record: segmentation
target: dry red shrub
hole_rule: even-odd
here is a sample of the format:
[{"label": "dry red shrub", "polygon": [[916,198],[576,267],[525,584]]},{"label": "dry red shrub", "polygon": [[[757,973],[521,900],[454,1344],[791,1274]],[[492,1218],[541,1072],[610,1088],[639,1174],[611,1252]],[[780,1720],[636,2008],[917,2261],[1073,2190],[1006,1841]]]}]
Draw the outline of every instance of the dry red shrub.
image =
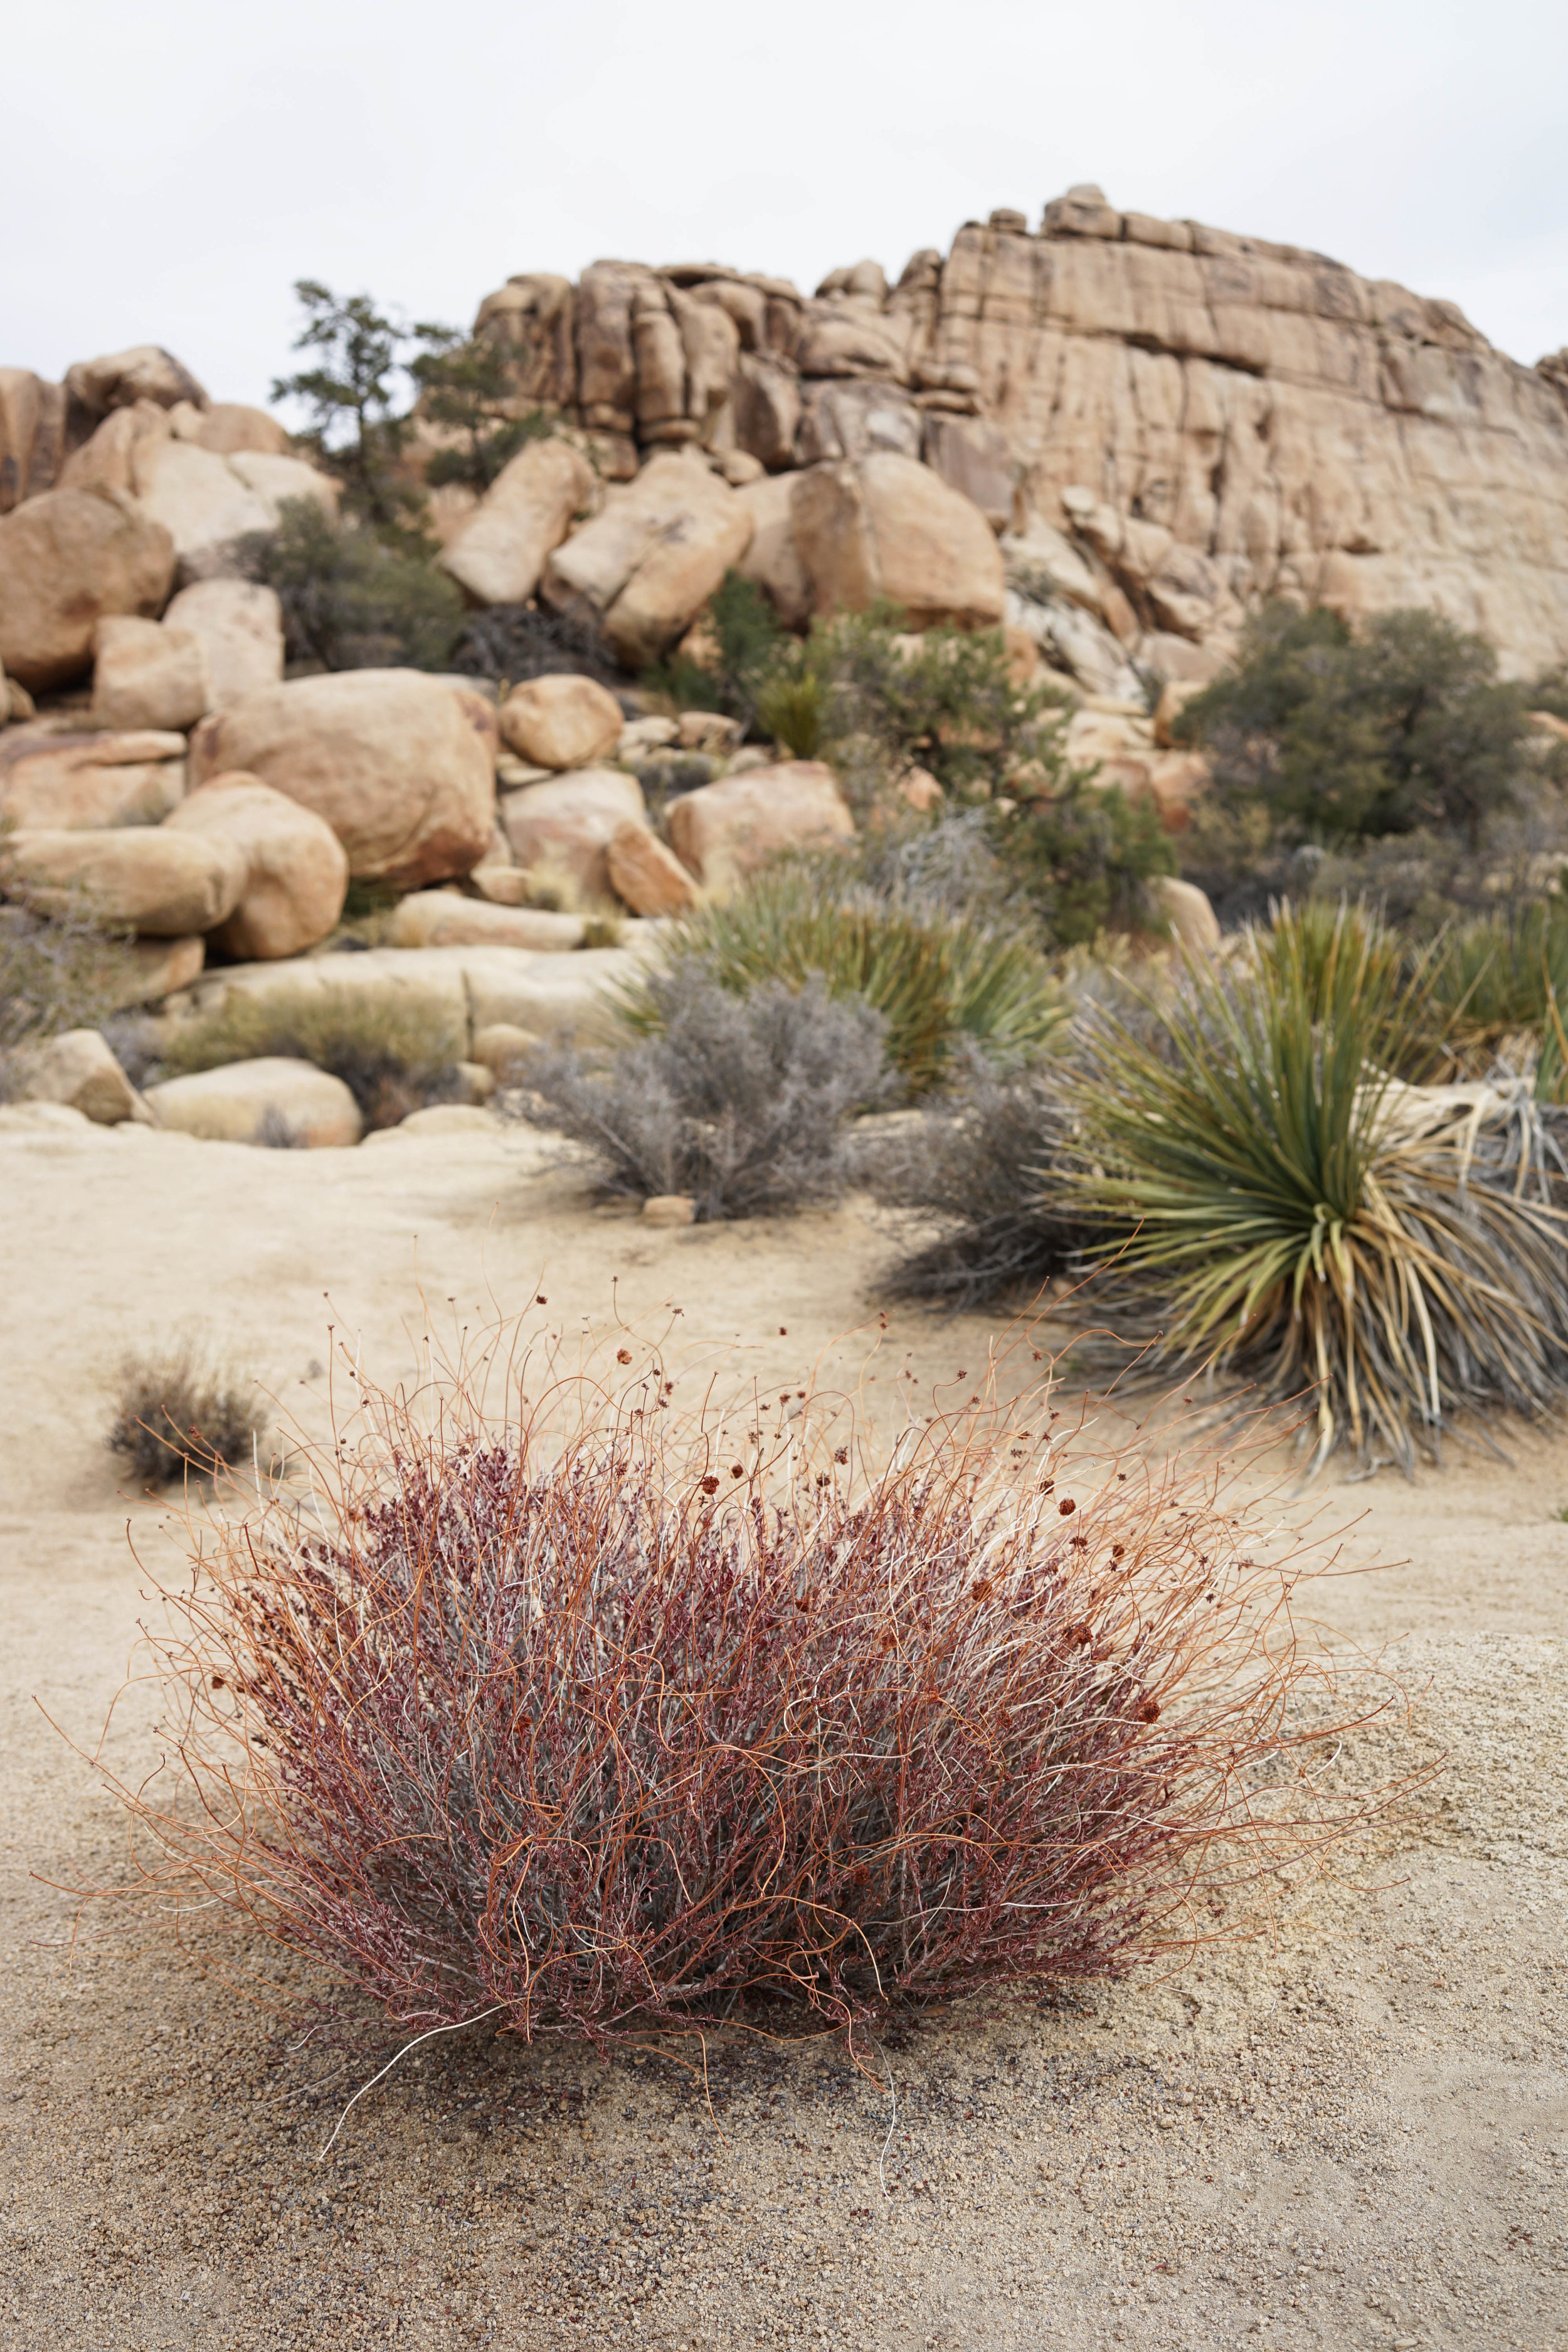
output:
[{"label": "dry red shrub", "polygon": [[788,1990],[832,2019],[869,2017],[892,1995],[951,1994],[997,1980],[1114,1974],[1140,1953],[1191,1939],[1194,1894],[1336,1835],[1343,1823],[1310,1759],[1326,1728],[1290,1709],[1302,1667],[1289,1623],[1293,1566],[1257,1562],[1216,1474],[1051,1441],[1046,1402],[910,1428],[883,1467],[855,1473],[842,1420],[814,1396],[794,1420],[778,1406],[680,1420],[658,1360],[620,1391],[584,1376],[527,1403],[528,1372],[506,1371],[510,1414],[489,1419],[456,1375],[413,1402],[368,1391],[300,1485],[195,1530],[195,1570],[153,1646],[177,1697],[172,1797],[144,1788],[132,1801],[176,1874],[371,1994],[405,2026],[429,2027],[498,2010],[518,2032],[613,2038],[720,2018],[746,1990]]}]

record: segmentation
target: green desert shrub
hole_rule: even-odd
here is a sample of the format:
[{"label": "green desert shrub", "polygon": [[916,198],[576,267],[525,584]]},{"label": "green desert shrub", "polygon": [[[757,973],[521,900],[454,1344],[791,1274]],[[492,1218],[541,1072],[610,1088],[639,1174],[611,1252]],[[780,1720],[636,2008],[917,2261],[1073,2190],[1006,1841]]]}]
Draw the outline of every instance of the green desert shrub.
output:
[{"label": "green desert shrub", "polygon": [[[728,901],[702,908],[679,926],[670,952],[679,960],[696,959],[725,990],[741,996],[776,982],[797,990],[816,975],[831,999],[864,1000],[886,1024],[887,1057],[910,1091],[920,1094],[939,1082],[956,1046],[969,1039],[1000,1059],[1023,1060],[1045,1047],[1065,1016],[1065,1006],[1044,957],[1008,929],[879,898],[826,862],[801,861],[766,870]],[[627,1015],[634,1026],[650,1033],[661,1019],[653,982],[630,992]]]},{"label": "green desert shrub", "polygon": [[755,707],[756,722],[761,732],[795,760],[815,760],[823,748],[827,706],[827,688],[819,672],[801,663],[775,670],[758,691]]},{"label": "green desert shrub", "polygon": [[705,963],[688,953],[648,978],[642,996],[649,1033],[618,1050],[588,1055],[569,1045],[540,1049],[529,1058],[521,1094],[509,1099],[518,1115],[587,1147],[607,1192],[643,1195],[691,1195],[701,1221],[781,1212],[834,1198],[851,1179],[845,1129],[851,1115],[887,1101],[895,1085],[884,1059],[885,1022],[862,999],[832,999],[817,972],[798,988],[770,980],[740,995],[720,985]]},{"label": "green desert shrub", "polygon": [[1413,609],[1376,614],[1356,633],[1336,614],[1274,603],[1247,621],[1237,666],[1188,705],[1176,726],[1179,738],[1201,744],[1211,761],[1215,794],[1223,805],[1263,810],[1272,836],[1332,846],[1423,829],[1461,839],[1475,852],[1485,819],[1512,803],[1530,768],[1524,691],[1498,678],[1496,654],[1486,642],[1429,612]]},{"label": "green desert shrub", "polygon": [[253,996],[230,993],[217,1007],[174,1024],[162,1046],[163,1074],[178,1075],[254,1058],[282,1056],[307,1061],[340,1078],[353,1095],[368,1129],[395,1125],[414,1108],[451,1097],[456,1089],[455,1056],[444,1027],[418,1010],[366,998],[331,997],[280,990]]},{"label": "green desert shrub", "polygon": [[1058,950],[1085,945],[1100,934],[1157,931],[1161,927],[1148,887],[1156,877],[1176,871],[1177,856],[1152,802],[1130,803],[1120,786],[1099,788],[1088,773],[1068,776],[1053,795],[996,809],[991,816],[992,835],[1000,860],[1037,914],[1046,940]]},{"label": "green desert shrub", "polygon": [[643,683],[648,690],[669,699],[677,708],[723,711],[750,725],[757,712],[758,698],[776,674],[788,667],[795,646],[761,587],[731,568],[704,609],[702,634],[710,649],[701,655],[675,654],[646,674]]},{"label": "green desert shrub", "polygon": [[463,601],[454,583],[435,567],[423,545],[383,535],[364,523],[331,520],[313,499],[284,500],[278,530],[248,534],[237,544],[236,560],[247,576],[277,591],[282,608],[288,659],[328,670],[398,667],[440,671],[447,669],[464,626]]},{"label": "green desert shrub", "polygon": [[1568,1223],[1529,1176],[1542,1159],[1538,1115],[1523,1105],[1510,1120],[1479,1128],[1399,1084],[1392,1068],[1432,1023],[1430,973],[1394,969],[1369,931],[1344,916],[1328,958],[1310,928],[1284,914],[1268,953],[1186,973],[1151,1037],[1106,1014],[1089,1025],[1067,1095],[1081,1164],[1073,1181],[1086,1214],[1101,1223],[1100,1313],[1130,1335],[1155,1332],[1148,1366],[1182,1374],[1205,1363],[1279,1401],[1312,1394],[1319,1462],[1341,1441],[1409,1466],[1418,1440],[1433,1450],[1447,1419],[1462,1406],[1540,1411],[1558,1400],[1568,1379]]},{"label": "green desert shrub", "polygon": [[255,1382],[243,1380],[212,1351],[191,1342],[160,1352],[133,1351],[122,1361],[117,1380],[115,1405],[105,1443],[145,1485],[163,1486],[189,1473],[207,1475],[250,1461],[266,1424]]}]

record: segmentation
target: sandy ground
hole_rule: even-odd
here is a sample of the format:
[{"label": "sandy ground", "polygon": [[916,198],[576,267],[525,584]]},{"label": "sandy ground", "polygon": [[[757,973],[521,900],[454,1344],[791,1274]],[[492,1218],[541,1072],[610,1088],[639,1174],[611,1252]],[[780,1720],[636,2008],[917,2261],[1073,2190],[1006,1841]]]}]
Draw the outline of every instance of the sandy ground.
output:
[{"label": "sandy ground", "polygon": [[[1415,1702],[1409,1725],[1363,1738],[1354,1759],[1373,1780],[1447,1754],[1441,1777],[1313,1885],[1279,1888],[1273,1936],[1200,1954],[1177,1974],[902,2020],[856,2072],[837,2041],[736,2042],[710,2058],[710,2105],[673,2061],[525,2051],[474,2032],[427,2046],[355,2107],[325,2163],[317,2155],[346,2098],[398,2045],[370,2018],[331,2042],[291,2025],[312,1990],[303,1971],[256,1956],[242,1998],[221,1937],[171,1952],[153,1919],[68,1947],[75,1906],[56,1886],[124,1883],[123,1819],[63,1738],[93,1741],[131,1654],[142,1584],[126,1529],[149,1558],[167,1521],[125,1498],[101,1442],[117,1360],[129,1343],[208,1333],[279,1395],[312,1404],[331,1319],[382,1372],[402,1369],[425,1297],[461,1319],[545,1293],[564,1321],[680,1304],[688,1331],[741,1344],[765,1381],[796,1377],[822,1353],[853,1371],[866,1343],[835,1339],[865,1311],[889,1235],[861,1204],[797,1223],[664,1233],[597,1211],[522,1138],[401,1140],[355,1153],[279,1154],[121,1131],[17,1131],[0,1118],[0,1181],[9,1235],[0,1374],[0,1554],[5,1580],[4,2231],[0,2344],[33,2347],[355,2346],[957,2347],[1568,2345],[1568,2079],[1563,1986],[1568,1804],[1563,1643],[1568,1590],[1568,1440],[1510,1434],[1511,1469],[1458,1450],[1443,1472],[1321,1492],[1329,1518],[1364,1512],[1354,1556],[1386,1563],[1327,1586],[1318,1606],[1344,1636],[1395,1664]],[[877,1363],[946,1378],[987,1343],[984,1326],[896,1314]],[[128,1769],[154,1756],[153,1695],[136,1689],[116,1714],[110,1757]]]}]

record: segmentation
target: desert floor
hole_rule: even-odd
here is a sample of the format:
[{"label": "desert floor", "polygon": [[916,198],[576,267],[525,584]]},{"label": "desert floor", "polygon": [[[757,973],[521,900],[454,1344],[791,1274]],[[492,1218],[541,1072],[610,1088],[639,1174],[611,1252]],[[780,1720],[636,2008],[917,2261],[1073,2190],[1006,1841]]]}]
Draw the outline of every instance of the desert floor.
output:
[{"label": "desert floor", "polygon": [[[25,1127],[0,1114],[0,1181],[9,1236],[0,1370],[0,1554],[5,1580],[4,2259],[0,2343],[19,2347],[358,2346],[957,2347],[1550,2346],[1568,2344],[1568,2053],[1564,2047],[1568,1437],[1508,1432],[1511,1468],[1455,1445],[1443,1470],[1346,1486],[1331,1473],[1313,1498],[1326,1526],[1360,1517],[1346,1555],[1366,1569],[1322,1586],[1318,1614],[1402,1680],[1411,1709],[1361,1742],[1370,1779],[1447,1758],[1441,1773],[1322,1875],[1279,1887],[1272,1933],[1105,1988],[987,2001],[896,2023],[857,2072],[835,2040],[734,2041],[710,2053],[710,2107],[673,2053],[603,2064],[581,2048],[529,2051],[475,2031],[426,2045],[353,2109],[325,2163],[317,2155],[346,2098],[398,2045],[382,2025],[301,2040],[306,1973],[271,1962],[271,2007],[216,1927],[171,1950],[155,1916],[87,1906],[59,1890],[128,1882],[124,1818],[69,1740],[92,1746],[132,1655],[147,1562],[174,1558],[169,1512],[129,1496],[103,1443],[118,1360],[129,1345],[207,1333],[280,1398],[316,1412],[331,1322],[384,1375],[405,1363],[427,1302],[458,1321],[546,1297],[564,1326],[678,1304],[689,1338],[736,1341],[763,1381],[865,1372],[874,1281],[893,1241],[865,1203],[784,1223],[659,1232],[591,1205],[581,1181],[521,1137],[396,1139],[354,1152],[272,1153],[132,1132]],[[985,1326],[899,1311],[869,1368],[932,1381],[984,1358]],[[155,1694],[134,1685],[116,1709],[106,1756],[129,1775],[155,1759]]]}]

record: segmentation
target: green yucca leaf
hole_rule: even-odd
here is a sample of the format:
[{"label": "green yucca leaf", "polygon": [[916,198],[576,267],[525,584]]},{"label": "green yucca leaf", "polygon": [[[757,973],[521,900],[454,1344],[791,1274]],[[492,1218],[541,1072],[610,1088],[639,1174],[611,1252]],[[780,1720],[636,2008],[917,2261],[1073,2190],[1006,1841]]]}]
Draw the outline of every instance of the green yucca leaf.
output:
[{"label": "green yucca leaf", "polygon": [[1484,1401],[1538,1410],[1568,1377],[1568,1222],[1543,1199],[1525,1199],[1511,1160],[1501,1185],[1489,1173],[1500,1146],[1452,1119],[1444,1133],[1405,1115],[1415,1102],[1393,1074],[1433,1035],[1432,966],[1392,952],[1381,929],[1344,908],[1331,922],[1285,910],[1231,969],[1190,966],[1184,985],[1147,1035],[1107,1016],[1092,1030],[1071,1096],[1082,1162],[1075,1181],[1084,1210],[1107,1230],[1100,1259],[1146,1299],[1163,1327],[1163,1360],[1204,1360],[1255,1376],[1276,1396],[1317,1388],[1320,1458],[1343,1433],[1360,1449],[1376,1437],[1408,1465],[1416,1428],[1434,1433],[1454,1404]]}]

